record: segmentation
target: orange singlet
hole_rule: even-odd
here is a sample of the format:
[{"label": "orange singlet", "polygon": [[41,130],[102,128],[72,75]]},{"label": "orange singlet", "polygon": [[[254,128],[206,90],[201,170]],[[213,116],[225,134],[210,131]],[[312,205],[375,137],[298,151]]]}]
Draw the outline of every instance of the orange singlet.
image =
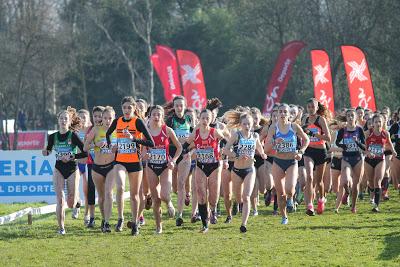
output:
[{"label": "orange singlet", "polygon": [[128,129],[130,133],[134,136],[135,139],[142,139],[142,133],[137,130],[136,126],[136,122],[137,118],[133,118],[127,122],[123,121],[123,117],[120,117],[117,122],[116,131],[118,147],[117,153],[115,161],[117,162],[130,163],[135,163],[140,162],[140,146],[137,146],[135,142],[126,137],[123,133],[124,129]]}]

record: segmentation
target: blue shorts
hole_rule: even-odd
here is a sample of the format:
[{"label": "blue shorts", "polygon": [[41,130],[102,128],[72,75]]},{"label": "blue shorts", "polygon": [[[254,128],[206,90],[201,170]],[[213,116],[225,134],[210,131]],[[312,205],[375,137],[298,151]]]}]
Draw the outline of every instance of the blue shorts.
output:
[{"label": "blue shorts", "polygon": [[86,164],[84,164],[78,163],[78,166],[80,173],[84,174],[82,173],[86,173]]}]

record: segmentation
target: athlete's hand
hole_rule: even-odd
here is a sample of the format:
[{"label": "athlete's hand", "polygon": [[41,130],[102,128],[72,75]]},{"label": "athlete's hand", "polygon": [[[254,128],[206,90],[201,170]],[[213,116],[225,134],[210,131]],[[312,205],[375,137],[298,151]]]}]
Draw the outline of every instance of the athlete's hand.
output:
[{"label": "athlete's hand", "polygon": [[229,164],[228,160],[223,160],[223,169],[225,169],[225,170],[229,168]]},{"label": "athlete's hand", "polygon": [[46,150],[42,150],[42,155],[44,156],[48,156],[50,153],[50,151]]},{"label": "athlete's hand", "polygon": [[112,153],[116,153],[118,149],[118,145],[112,145],[111,148]]},{"label": "athlete's hand", "polygon": [[168,163],[168,168],[172,170],[175,168],[176,164],[173,160],[170,160]]},{"label": "athlete's hand", "polygon": [[375,154],[371,153],[372,152],[367,152],[367,157],[373,159],[371,158],[375,158]]},{"label": "athlete's hand", "polygon": [[261,158],[265,160],[269,157],[264,153],[262,153],[261,155],[260,153]]},{"label": "athlete's hand", "polygon": [[296,153],[294,157],[295,160],[300,161],[302,159],[303,155],[304,154],[298,153]]},{"label": "athlete's hand", "polygon": [[392,154],[393,155],[392,160],[397,157],[397,152],[395,151],[393,151]]},{"label": "athlete's hand", "polygon": [[95,143],[96,146],[102,148],[100,147],[105,147],[107,144],[107,142],[102,141],[98,141],[100,142]]},{"label": "athlete's hand", "polygon": [[143,158],[141,158],[145,161],[149,160],[149,153],[143,153]]}]

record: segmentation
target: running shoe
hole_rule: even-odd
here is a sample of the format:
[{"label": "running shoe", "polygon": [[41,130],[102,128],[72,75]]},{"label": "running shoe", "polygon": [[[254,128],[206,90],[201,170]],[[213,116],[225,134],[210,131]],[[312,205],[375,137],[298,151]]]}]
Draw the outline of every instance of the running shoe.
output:
[{"label": "running shoe", "polygon": [[267,207],[271,204],[272,194],[270,190],[268,190],[264,195],[264,202],[266,207]]},{"label": "running shoe", "polygon": [[202,226],[202,227],[199,232],[204,234],[208,232],[208,226]]},{"label": "running shoe", "polygon": [[[123,228],[123,221],[125,221],[121,218],[119,218],[116,226],[115,227],[115,231],[118,232],[122,232]],[[129,222],[128,223],[129,225]]]},{"label": "running shoe", "polygon": [[65,235],[65,233],[66,233],[64,228],[60,229],[59,228],[58,234],[61,235]]},{"label": "running shoe", "polygon": [[104,228],[105,222],[104,218],[101,222],[101,227],[100,228],[103,233],[104,233]]},{"label": "running shoe", "polygon": [[339,214],[339,209],[335,208],[334,211],[335,214]]},{"label": "running shoe", "polygon": [[196,221],[198,221],[196,222],[201,221],[201,217],[199,213],[196,213]]},{"label": "running shoe", "polygon": [[342,204],[344,205],[348,205],[349,203],[349,194],[346,192],[345,192],[342,198]]},{"label": "running shoe", "polygon": [[190,205],[190,194],[186,194],[185,201],[185,205],[188,206]]},{"label": "running shoe", "polygon": [[147,196],[145,204],[145,209],[148,210],[152,207],[152,200],[151,196]]},{"label": "running shoe", "polygon": [[277,210],[273,210],[272,214],[273,216],[277,216],[278,215],[278,211]]},{"label": "running shoe", "polygon": [[232,209],[232,213],[234,216],[237,215],[238,211],[238,203],[235,201],[234,201]]},{"label": "running shoe", "polygon": [[287,199],[287,203],[286,206],[288,213],[293,213],[294,211],[294,205],[293,200],[294,199],[291,198]]},{"label": "running shoe", "polygon": [[210,222],[212,224],[217,224],[218,221],[217,216],[215,211],[211,211]]},{"label": "running shoe", "polygon": [[90,220],[90,216],[89,215],[85,215],[84,218],[84,225],[87,226],[89,224]]},{"label": "running shoe", "polygon": [[184,222],[182,218],[183,217],[178,217],[176,220],[176,226],[180,227],[181,226],[182,226]]},{"label": "running shoe", "polygon": [[139,226],[144,226],[145,224],[145,220],[144,216],[140,216],[139,219]]},{"label": "running shoe", "polygon": [[252,212],[252,216],[258,216],[259,215],[257,210],[255,208]]},{"label": "running shoe", "polygon": [[171,218],[175,217],[175,209],[171,201],[168,203],[168,214],[169,218]]},{"label": "running shoe", "polygon": [[326,199],[324,198],[320,198],[318,201],[317,209],[317,213],[320,214],[322,214],[324,212]]},{"label": "running shoe", "polygon": [[355,214],[356,212],[357,214],[357,209],[355,207],[351,209],[351,212]]},{"label": "running shoe", "polygon": [[80,212],[80,208],[78,207],[74,208],[73,207],[72,214],[72,219],[78,219],[79,217]]},{"label": "running shoe", "polygon": [[95,218],[90,218],[88,225],[87,223],[87,228],[94,228],[95,224]]},{"label": "running shoe", "polygon": [[377,205],[374,205],[373,210],[372,208],[372,212],[376,213],[380,212],[380,211]]},{"label": "running shoe", "polygon": [[160,235],[158,234],[162,234],[162,226],[158,227],[157,226],[155,233],[155,234]]},{"label": "running shoe", "polygon": [[133,236],[138,236],[139,234],[139,229],[138,224],[134,223],[132,223],[132,227],[131,234]]},{"label": "running shoe", "polygon": [[196,223],[197,221],[197,216],[195,215],[191,217],[191,223]]},{"label": "running shoe", "polygon": [[286,225],[288,224],[288,218],[286,217],[282,217],[282,219],[281,224]]},{"label": "running shoe", "polygon": [[225,219],[225,223],[229,224],[230,223],[232,222],[232,217],[231,216],[227,216],[226,221]]},{"label": "running shoe", "polygon": [[242,225],[240,227],[240,232],[243,233],[247,232],[247,230],[246,226]]},{"label": "running shoe", "polygon": [[307,215],[310,216],[315,216],[314,208],[312,204],[308,205],[306,212]]},{"label": "running shoe", "polygon": [[110,233],[111,231],[111,227],[109,223],[107,221],[104,225],[103,231],[106,233]]}]

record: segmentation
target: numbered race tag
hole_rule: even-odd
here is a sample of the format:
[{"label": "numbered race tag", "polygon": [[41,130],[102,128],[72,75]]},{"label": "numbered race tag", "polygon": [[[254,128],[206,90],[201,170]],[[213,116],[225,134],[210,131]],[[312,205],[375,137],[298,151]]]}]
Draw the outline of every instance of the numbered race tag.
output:
[{"label": "numbered race tag", "polygon": [[240,139],[238,145],[238,153],[239,155],[243,155],[253,158],[255,153],[255,140],[253,139]]},{"label": "numbered race tag", "polygon": [[[310,142],[318,142],[322,139],[316,137],[310,136]],[[319,132],[317,128],[309,128],[310,132],[312,132],[314,134],[319,134]]]},{"label": "numbered race tag", "polygon": [[353,139],[352,137],[350,138],[344,138],[343,141],[345,142],[343,142],[346,146],[346,151],[349,152],[358,152],[359,150],[357,145]]},{"label": "numbered race tag", "polygon": [[150,159],[149,157],[149,162],[153,164],[165,164],[167,161],[166,149],[160,148],[151,148],[149,151]]},{"label": "numbered race tag", "polygon": [[66,156],[70,157],[74,154],[73,153],[71,149],[72,148],[68,146],[66,147],[61,146],[57,147],[57,153],[55,154],[56,158],[56,160],[62,160],[62,158]]},{"label": "numbered race tag", "polygon": [[198,148],[196,151],[197,160],[201,163],[214,163],[215,161],[214,154],[214,150],[211,148],[207,148],[201,149],[203,148]]},{"label": "numbered race tag", "polygon": [[122,138],[118,140],[118,153],[121,154],[130,154],[135,153],[137,152],[136,143],[131,141],[129,138]]},{"label": "numbered race tag", "polygon": [[283,141],[285,142],[278,143],[275,145],[275,149],[280,153],[284,153],[295,152],[296,148],[295,144],[293,142],[289,142]]},{"label": "numbered race tag", "polygon": [[190,134],[190,131],[185,129],[175,129],[174,131],[178,139],[179,138],[188,138]]},{"label": "numbered race tag", "polygon": [[384,154],[384,150],[382,145],[376,144],[370,144],[368,148],[368,150],[369,152],[374,154],[378,156],[382,156]]},{"label": "numbered race tag", "polygon": [[107,142],[106,138],[102,138],[101,141],[104,145],[101,147],[100,148],[100,153],[103,154],[112,154],[112,152],[111,147],[115,145],[117,143],[115,139],[116,138],[111,139],[111,143],[109,147],[107,144]]}]

